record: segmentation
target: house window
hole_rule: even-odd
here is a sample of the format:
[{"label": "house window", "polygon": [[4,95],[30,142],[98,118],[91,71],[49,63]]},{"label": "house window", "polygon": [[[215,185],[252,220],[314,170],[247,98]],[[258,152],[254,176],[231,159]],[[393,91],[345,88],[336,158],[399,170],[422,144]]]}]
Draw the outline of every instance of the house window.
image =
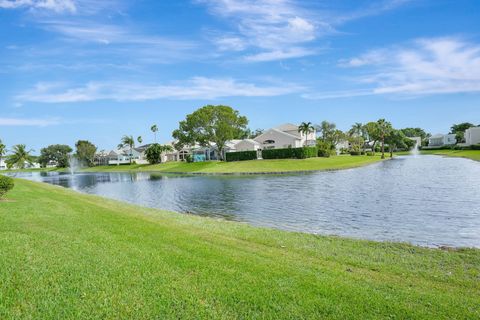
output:
[{"label": "house window", "polygon": [[271,144],[275,144],[275,140],[266,140],[262,143],[265,145]]}]

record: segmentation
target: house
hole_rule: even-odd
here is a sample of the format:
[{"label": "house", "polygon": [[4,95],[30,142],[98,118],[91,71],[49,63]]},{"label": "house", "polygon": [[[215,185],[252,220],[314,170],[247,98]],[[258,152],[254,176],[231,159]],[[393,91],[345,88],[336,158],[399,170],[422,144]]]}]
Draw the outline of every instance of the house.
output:
[{"label": "house", "polygon": [[480,144],[480,126],[476,127],[472,127],[466,130],[464,135],[466,143],[465,144],[469,146],[471,145]]},{"label": "house", "polygon": [[5,170],[7,169],[7,165],[4,158],[3,158],[1,159],[0,160],[0,170]]},{"label": "house", "polygon": [[135,148],[129,149],[131,148],[125,147],[127,148],[123,148],[109,151],[108,156],[107,155],[109,165],[117,165],[135,163],[141,162],[143,161],[142,156],[142,151]]},{"label": "house", "polygon": [[236,152],[247,151],[257,151],[261,149],[261,145],[259,142],[252,139],[243,139],[245,140],[241,140],[235,144],[234,148]]},{"label": "house", "polygon": [[307,146],[312,146],[316,145],[316,131],[314,130],[307,135],[298,131],[299,126],[287,123],[278,127],[270,129],[253,139],[255,141],[260,144],[261,149],[270,149],[293,148],[297,148]]},{"label": "house", "polygon": [[429,147],[439,147],[449,145],[454,145],[457,143],[456,136],[455,134],[445,134],[447,135],[441,134],[437,134],[432,136],[429,138]]}]

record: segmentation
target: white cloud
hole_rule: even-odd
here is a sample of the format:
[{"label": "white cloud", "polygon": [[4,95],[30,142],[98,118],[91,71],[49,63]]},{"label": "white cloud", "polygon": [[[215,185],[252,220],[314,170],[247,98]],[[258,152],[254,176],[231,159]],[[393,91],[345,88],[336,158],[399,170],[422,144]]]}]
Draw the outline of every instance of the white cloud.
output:
[{"label": "white cloud", "polygon": [[[299,57],[312,54],[313,50],[301,47],[315,39],[321,25],[316,25],[306,12],[297,7],[290,0],[201,0],[198,2],[206,4],[214,15],[233,21],[236,31],[236,35],[221,36],[214,39],[220,50],[240,51],[249,48],[257,48],[261,50],[257,58],[250,56],[246,59],[250,61],[267,61]],[[297,54],[287,53],[288,49],[293,46]]]},{"label": "white cloud", "polygon": [[335,92],[330,92],[305,95],[306,98],[314,98],[319,99],[385,94],[400,96],[414,96],[438,94],[465,93],[480,93],[480,45],[455,38],[434,38],[415,40],[411,46],[397,46],[368,52],[364,55],[347,60],[339,61],[342,67],[357,68],[366,71],[364,75],[355,79],[357,83],[369,86],[365,88]]},{"label": "white cloud", "polygon": [[349,12],[337,12],[327,9],[332,6],[328,1],[319,0],[311,2],[288,0],[197,0],[196,2],[206,5],[212,14],[229,22],[233,27],[234,32],[230,31],[224,35],[214,35],[212,40],[217,46],[220,51],[241,51],[252,49],[259,52],[253,54],[251,53],[243,57],[248,61],[270,61],[304,57],[318,53],[318,44],[315,43],[320,37],[337,32],[336,27],[349,21],[379,14],[388,10],[392,10],[412,1],[413,0],[389,0],[377,1],[369,7],[359,5],[360,9]]},{"label": "white cloud", "polygon": [[83,102],[99,100],[130,101],[140,101],[166,99],[183,100],[197,99],[210,100],[227,97],[263,97],[284,95],[302,91],[303,87],[291,84],[259,86],[251,83],[239,82],[231,78],[221,79],[216,78],[194,77],[187,81],[174,84],[149,85],[136,83],[116,82],[90,82],[85,85],[77,87],[69,88],[59,84],[49,83],[41,83],[36,85],[33,89],[21,94],[17,98],[18,101],[24,101],[48,103],[62,103]]},{"label": "white cloud", "polygon": [[57,119],[42,119],[22,118],[0,118],[0,126],[35,126],[42,127],[61,124],[59,123],[61,122]]},{"label": "white cloud", "polygon": [[74,13],[77,11],[77,6],[73,0],[0,0],[0,8],[7,9],[25,8],[36,9],[42,9],[52,11],[59,13],[65,12]]}]

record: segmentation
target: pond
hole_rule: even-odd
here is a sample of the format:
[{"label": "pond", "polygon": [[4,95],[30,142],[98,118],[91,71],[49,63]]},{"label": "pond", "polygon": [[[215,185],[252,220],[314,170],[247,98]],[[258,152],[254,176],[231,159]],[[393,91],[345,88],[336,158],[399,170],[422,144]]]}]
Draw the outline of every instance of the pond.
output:
[{"label": "pond", "polygon": [[480,163],[465,159],[434,156],[406,156],[364,167],[347,170],[285,175],[223,176],[162,175],[157,173],[82,173],[73,175],[57,173],[19,173],[15,176],[72,188],[81,192],[98,195],[150,207],[246,222],[253,225],[272,227],[287,230],[386,241],[400,241],[426,246],[457,246],[480,247]]}]

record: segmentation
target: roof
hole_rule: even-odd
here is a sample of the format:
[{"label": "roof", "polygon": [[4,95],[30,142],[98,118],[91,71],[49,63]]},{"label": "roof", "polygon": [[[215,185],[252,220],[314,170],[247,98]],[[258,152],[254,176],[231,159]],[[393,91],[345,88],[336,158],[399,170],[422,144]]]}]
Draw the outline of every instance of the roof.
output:
[{"label": "roof", "polygon": [[246,142],[250,143],[254,145],[260,145],[260,143],[259,142],[252,139],[243,139],[245,140],[241,140],[235,144],[238,144],[242,142]]},{"label": "roof", "polygon": [[282,131],[298,131],[299,127],[299,126],[294,124],[288,123],[286,123],[274,128],[275,129]]},{"label": "roof", "polygon": [[299,140],[301,140],[302,139],[298,136],[291,134],[287,132],[285,132],[275,128],[268,130],[262,134],[256,137],[254,140],[261,143],[259,140],[260,139],[261,141],[261,138],[269,133],[273,132],[281,134],[289,137],[292,138]]}]

